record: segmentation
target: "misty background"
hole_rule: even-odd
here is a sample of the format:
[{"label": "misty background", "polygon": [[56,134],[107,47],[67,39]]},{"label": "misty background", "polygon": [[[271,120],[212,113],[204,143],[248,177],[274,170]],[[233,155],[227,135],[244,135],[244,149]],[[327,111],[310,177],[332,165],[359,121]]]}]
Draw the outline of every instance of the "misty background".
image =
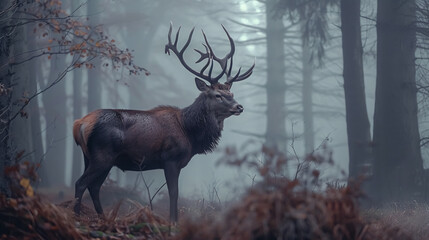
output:
[{"label": "misty background", "polygon": [[[98,66],[90,70],[79,69],[69,74],[60,85],[54,86],[48,94],[55,95],[57,100],[50,102],[44,102],[39,97],[39,105],[46,113],[56,105],[66,113],[50,113],[50,119],[41,117],[42,129],[55,128],[49,140],[46,135],[47,130],[42,133],[43,145],[46,155],[45,162],[56,161],[63,162],[65,168],[63,178],[54,180],[48,184],[73,186],[75,180],[72,176],[73,161],[83,161],[80,150],[74,143],[72,134],[73,114],[73,79],[78,73],[81,77],[82,117],[91,111],[100,108],[138,109],[145,110],[160,105],[173,105],[181,108],[190,105],[199,93],[194,84],[193,75],[183,68],[176,57],[164,54],[164,47],[167,42],[167,35],[170,22],[174,24],[174,31],[181,25],[182,29],[179,44],[184,44],[191,29],[196,28],[188,53],[189,61],[198,59],[198,54],[190,50],[194,48],[201,49],[203,41],[201,32],[203,28],[215,52],[222,55],[228,51],[229,44],[221,27],[222,23],[230,33],[236,44],[235,69],[241,66],[248,68],[256,58],[256,66],[252,77],[242,82],[235,84],[232,90],[237,101],[244,106],[245,110],[243,114],[237,117],[233,116],[226,120],[220,143],[217,152],[205,155],[197,155],[182,172],[179,180],[181,195],[194,195],[203,198],[214,183],[223,198],[231,197],[236,191],[227,184],[249,184],[252,180],[245,169],[241,170],[217,164],[223,148],[232,145],[239,147],[250,140],[265,143],[267,93],[264,88],[267,76],[266,60],[267,44],[265,31],[267,14],[265,4],[257,1],[155,1],[118,1],[92,0],[80,6],[73,1],[74,7],[79,8],[73,15],[87,17],[95,24],[101,24],[106,33],[115,39],[121,47],[134,50],[135,63],[151,71],[149,76],[132,76],[120,71],[113,71],[108,67]],[[326,56],[320,66],[313,68],[311,92],[313,107],[314,130],[312,136],[315,149],[328,137],[328,146],[332,149],[338,169],[328,169],[324,170],[338,175],[341,180],[345,180],[338,170],[348,170],[347,142],[342,81],[342,68],[339,12],[330,12],[329,34],[331,39],[326,48]],[[290,141],[285,141],[282,147],[292,155],[291,139],[294,138],[294,146],[299,155],[303,156],[310,152],[305,152],[302,109],[302,79],[303,63],[299,24],[284,20],[283,25],[289,28],[285,31],[284,48],[285,54],[284,75],[274,77],[283,78],[286,84],[285,107],[286,120],[284,124],[286,135]],[[141,173],[123,172],[114,167],[109,176],[122,186],[133,185]],[[366,66],[374,66],[374,27],[366,26],[366,40],[365,51],[368,51],[365,61]],[[368,98],[369,113],[373,112],[372,106],[374,91],[375,73],[366,71],[366,90]],[[100,90],[99,102],[90,107],[88,101],[88,82],[94,82]],[[145,179],[149,182],[155,179],[154,188],[160,187],[164,180],[163,172],[158,170],[144,172]],[[369,14],[374,14],[373,10],[375,6],[368,1],[365,5]],[[63,154],[55,150],[65,144]],[[79,157],[73,160],[73,152],[77,149]],[[56,171],[45,164],[47,172]],[[49,66],[43,66],[46,72],[49,71]],[[294,172],[293,165],[290,173]]]},{"label": "misty background", "polygon": [[[267,11],[272,1],[182,0],[173,1],[109,0],[97,0],[83,1],[62,1],[63,9],[78,19],[88,19],[90,24],[102,27],[104,33],[114,39],[119,48],[133,50],[134,63],[147,69],[151,74],[132,75],[122,69],[113,69],[108,61],[94,60],[92,68],[78,68],[68,73],[63,80],[37,98],[36,107],[28,111],[30,118],[38,127],[32,129],[32,137],[38,137],[41,141],[33,141],[31,154],[25,157],[42,160],[38,187],[59,191],[68,186],[73,192],[74,183],[83,171],[83,157],[80,149],[74,142],[72,134],[72,122],[99,108],[130,109],[147,110],[160,105],[172,105],[182,108],[190,105],[199,93],[194,83],[194,76],[185,69],[174,55],[168,56],[164,52],[170,22],[173,22],[173,33],[181,26],[179,46],[183,46],[191,29],[196,29],[186,55],[188,62],[196,61],[199,55],[191,49],[203,49],[201,29],[205,32],[215,52],[221,56],[229,51],[229,44],[220,24],[228,30],[236,45],[234,68],[236,72],[241,65],[246,70],[256,61],[256,66],[251,77],[242,82],[236,83],[232,89],[236,101],[244,106],[244,112],[239,116],[232,116],[226,120],[218,150],[206,155],[196,155],[182,171],[179,181],[180,197],[210,198],[214,187],[222,201],[234,198],[240,190],[252,184],[252,173],[243,168],[234,168],[218,163],[226,148],[235,147],[244,152],[256,149],[265,144],[285,152],[290,156],[290,175],[296,171],[297,157],[303,158],[325,143],[333,153],[334,167],[320,169],[327,181],[347,182],[349,163],[345,109],[340,11],[338,7],[331,7],[326,9],[326,39],[308,43],[303,40],[304,31],[303,23],[294,19],[285,17],[278,11]],[[361,9],[361,22],[365,87],[368,117],[372,128],[373,121],[376,75],[376,1],[362,0]],[[132,188],[136,186],[138,191],[145,191],[142,176],[151,184],[151,191],[155,191],[165,182],[162,170],[124,173],[113,167],[108,178],[117,182],[120,186]],[[70,56],[54,55],[49,59],[42,59],[37,64],[37,88],[41,90],[52,77],[61,73]],[[425,95],[418,95],[420,134],[424,138],[428,126]],[[422,151],[424,167],[428,165],[427,152],[423,146]],[[39,37],[36,42],[43,44],[48,39]],[[416,79],[425,77],[417,73]],[[275,57],[267,56],[270,51]]]}]

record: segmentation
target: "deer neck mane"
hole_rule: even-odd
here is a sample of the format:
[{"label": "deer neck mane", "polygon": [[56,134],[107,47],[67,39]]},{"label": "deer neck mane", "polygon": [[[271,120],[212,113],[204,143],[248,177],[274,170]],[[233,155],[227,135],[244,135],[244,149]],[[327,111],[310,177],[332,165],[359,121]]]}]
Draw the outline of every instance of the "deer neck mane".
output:
[{"label": "deer neck mane", "polygon": [[194,103],[187,107],[182,110],[182,118],[185,131],[189,138],[193,148],[192,152],[196,154],[212,152],[217,145],[220,137],[223,126],[223,119],[218,119],[213,111],[208,108],[207,98],[204,94],[200,94],[194,102]]}]

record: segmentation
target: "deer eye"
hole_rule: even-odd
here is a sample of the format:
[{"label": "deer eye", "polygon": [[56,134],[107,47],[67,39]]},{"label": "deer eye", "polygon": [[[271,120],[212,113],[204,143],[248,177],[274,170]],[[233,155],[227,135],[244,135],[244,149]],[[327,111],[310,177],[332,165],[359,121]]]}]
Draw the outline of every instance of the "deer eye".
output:
[{"label": "deer eye", "polygon": [[219,99],[221,99],[222,98],[220,94],[216,94],[215,97]]}]

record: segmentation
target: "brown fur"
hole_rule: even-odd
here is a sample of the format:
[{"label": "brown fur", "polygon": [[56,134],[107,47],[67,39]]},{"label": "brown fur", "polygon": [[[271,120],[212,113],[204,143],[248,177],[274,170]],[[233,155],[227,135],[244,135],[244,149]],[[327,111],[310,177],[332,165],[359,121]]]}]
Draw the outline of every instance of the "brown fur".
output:
[{"label": "brown fur", "polygon": [[80,119],[75,120],[73,126],[73,136],[77,145],[81,147],[83,152],[85,156],[89,156],[88,148],[87,147],[88,139],[90,135],[92,132],[93,128],[97,121],[100,110],[97,110],[90,113],[84,117]]}]

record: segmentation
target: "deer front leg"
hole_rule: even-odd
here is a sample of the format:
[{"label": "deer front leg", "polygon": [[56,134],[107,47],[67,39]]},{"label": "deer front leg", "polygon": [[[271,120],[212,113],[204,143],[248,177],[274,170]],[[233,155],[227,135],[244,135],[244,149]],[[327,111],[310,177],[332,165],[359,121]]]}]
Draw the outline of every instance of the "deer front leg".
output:
[{"label": "deer front leg", "polygon": [[178,180],[180,172],[180,168],[178,163],[174,161],[167,161],[165,164],[164,168],[164,172],[166,180],[168,190],[169,194],[170,206],[170,221],[173,222],[177,222],[178,218],[178,210],[177,206],[178,196]]}]

